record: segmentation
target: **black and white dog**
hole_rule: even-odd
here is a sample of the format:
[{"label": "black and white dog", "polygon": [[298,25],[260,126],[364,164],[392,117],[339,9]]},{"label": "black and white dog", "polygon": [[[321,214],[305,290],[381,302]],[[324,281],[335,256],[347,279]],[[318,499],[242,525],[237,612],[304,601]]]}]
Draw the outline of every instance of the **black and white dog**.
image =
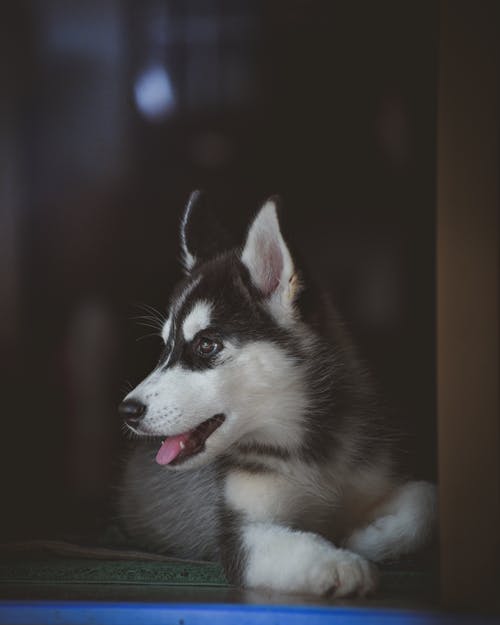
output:
[{"label": "black and white dog", "polygon": [[119,508],[126,530],[142,546],[182,558],[221,560],[231,582],[250,587],[264,587],[278,591],[342,596],[368,593],[376,587],[376,572],[372,563],[418,550],[429,540],[436,522],[436,488],[429,483],[406,481],[397,474],[391,452],[391,437],[373,387],[338,320],[329,300],[302,279],[281,233],[274,198],[267,201],[253,220],[242,248],[202,258],[189,237],[199,210],[199,193],[191,195],[182,221],[181,240],[186,277],[175,292],[161,333],[166,347],[155,370],[126,397],[119,409],[129,430],[142,439],[133,451],[126,466]]}]

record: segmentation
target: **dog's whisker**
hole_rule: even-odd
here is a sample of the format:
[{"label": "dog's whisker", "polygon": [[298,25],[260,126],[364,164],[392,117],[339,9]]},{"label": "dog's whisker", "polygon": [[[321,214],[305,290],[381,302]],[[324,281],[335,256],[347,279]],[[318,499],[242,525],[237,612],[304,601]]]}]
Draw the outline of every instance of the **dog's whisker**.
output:
[{"label": "dog's whisker", "polygon": [[160,323],[156,321],[156,320],[149,317],[136,317],[131,320],[136,321],[136,324],[141,326],[154,328],[160,332],[163,326],[164,325]]},{"label": "dog's whisker", "polygon": [[136,342],[151,338],[156,337],[154,338],[159,338],[161,335],[156,332],[154,333],[150,333],[136,338]]},{"label": "dog's whisker", "polygon": [[145,314],[147,315],[138,315],[131,317],[132,320],[139,319],[148,319],[153,321],[157,321],[161,322],[162,321],[160,318],[150,314]]},{"label": "dog's whisker", "polygon": [[160,328],[156,325],[144,322],[143,322],[136,324],[142,327],[149,328],[155,330],[159,336],[161,332],[161,328]]},{"label": "dog's whisker", "polygon": [[153,319],[162,327],[166,321],[167,315],[161,312],[155,308],[146,304],[140,303],[135,305],[141,312],[145,312],[149,318]]},{"label": "dog's whisker", "polygon": [[126,380],[120,385],[120,393],[122,394],[126,394],[132,390],[133,389],[133,385],[130,381]]}]

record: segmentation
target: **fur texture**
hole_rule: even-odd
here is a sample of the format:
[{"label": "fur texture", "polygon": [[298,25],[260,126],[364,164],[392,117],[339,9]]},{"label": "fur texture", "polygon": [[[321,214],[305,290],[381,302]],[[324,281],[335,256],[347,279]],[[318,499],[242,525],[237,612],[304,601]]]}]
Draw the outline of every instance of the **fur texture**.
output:
[{"label": "fur texture", "polygon": [[376,587],[376,574],[372,563],[411,552],[423,546],[433,534],[436,516],[436,493],[433,484],[405,481],[397,475],[391,452],[391,434],[385,423],[385,415],[371,383],[339,321],[330,301],[298,272],[281,232],[274,198],[267,201],[253,220],[243,247],[205,258],[200,249],[192,249],[188,235],[196,216],[199,193],[191,197],[181,225],[181,247],[187,276],[173,294],[168,318],[161,332],[166,348],[156,369],[124,399],[144,407],[142,414],[127,426],[140,438],[126,465],[120,501],[121,516],[128,533],[144,547],[182,557],[221,560],[231,581],[251,587],[264,587],[280,591],[341,596],[370,593]]}]

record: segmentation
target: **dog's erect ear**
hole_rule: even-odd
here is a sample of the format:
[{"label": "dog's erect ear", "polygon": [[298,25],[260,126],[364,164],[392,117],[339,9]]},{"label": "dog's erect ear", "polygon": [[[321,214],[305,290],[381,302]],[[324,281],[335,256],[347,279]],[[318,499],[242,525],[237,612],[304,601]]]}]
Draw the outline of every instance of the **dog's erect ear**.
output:
[{"label": "dog's erect ear", "polygon": [[196,264],[203,261],[232,246],[232,242],[227,232],[223,229],[211,210],[206,194],[199,190],[191,192],[181,222],[180,234],[181,254],[182,263],[186,273],[190,272]]},{"label": "dog's erect ear", "polygon": [[190,272],[196,263],[197,262],[197,258],[190,244],[191,233],[193,218],[194,217],[193,213],[199,209],[199,205],[202,203],[203,195],[201,191],[195,190],[190,195],[181,222],[180,236],[182,259],[181,258],[183,266],[186,272]]},{"label": "dog's erect ear", "polygon": [[241,257],[242,262],[248,269],[252,282],[266,298],[270,298],[284,306],[291,305],[298,288],[298,281],[291,255],[281,233],[277,213],[277,198],[273,197],[267,200],[256,216],[249,229]]}]

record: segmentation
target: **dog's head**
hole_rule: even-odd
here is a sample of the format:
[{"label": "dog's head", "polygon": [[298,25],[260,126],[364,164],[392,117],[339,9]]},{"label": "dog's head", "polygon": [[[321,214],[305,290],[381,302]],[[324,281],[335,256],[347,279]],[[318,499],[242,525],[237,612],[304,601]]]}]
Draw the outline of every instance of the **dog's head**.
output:
[{"label": "dog's head", "polygon": [[181,225],[181,246],[186,277],[177,287],[171,299],[168,317],[162,329],[164,350],[157,367],[125,399],[119,408],[126,424],[136,435],[159,437],[157,463],[179,469],[199,466],[227,451],[233,445],[257,444],[291,450],[298,444],[301,417],[306,403],[300,367],[300,323],[295,303],[300,283],[291,255],[280,231],[276,200],[272,198],[265,203],[251,223],[243,246],[208,258],[201,256],[195,235],[197,214],[203,208],[196,191],[189,200]]}]

